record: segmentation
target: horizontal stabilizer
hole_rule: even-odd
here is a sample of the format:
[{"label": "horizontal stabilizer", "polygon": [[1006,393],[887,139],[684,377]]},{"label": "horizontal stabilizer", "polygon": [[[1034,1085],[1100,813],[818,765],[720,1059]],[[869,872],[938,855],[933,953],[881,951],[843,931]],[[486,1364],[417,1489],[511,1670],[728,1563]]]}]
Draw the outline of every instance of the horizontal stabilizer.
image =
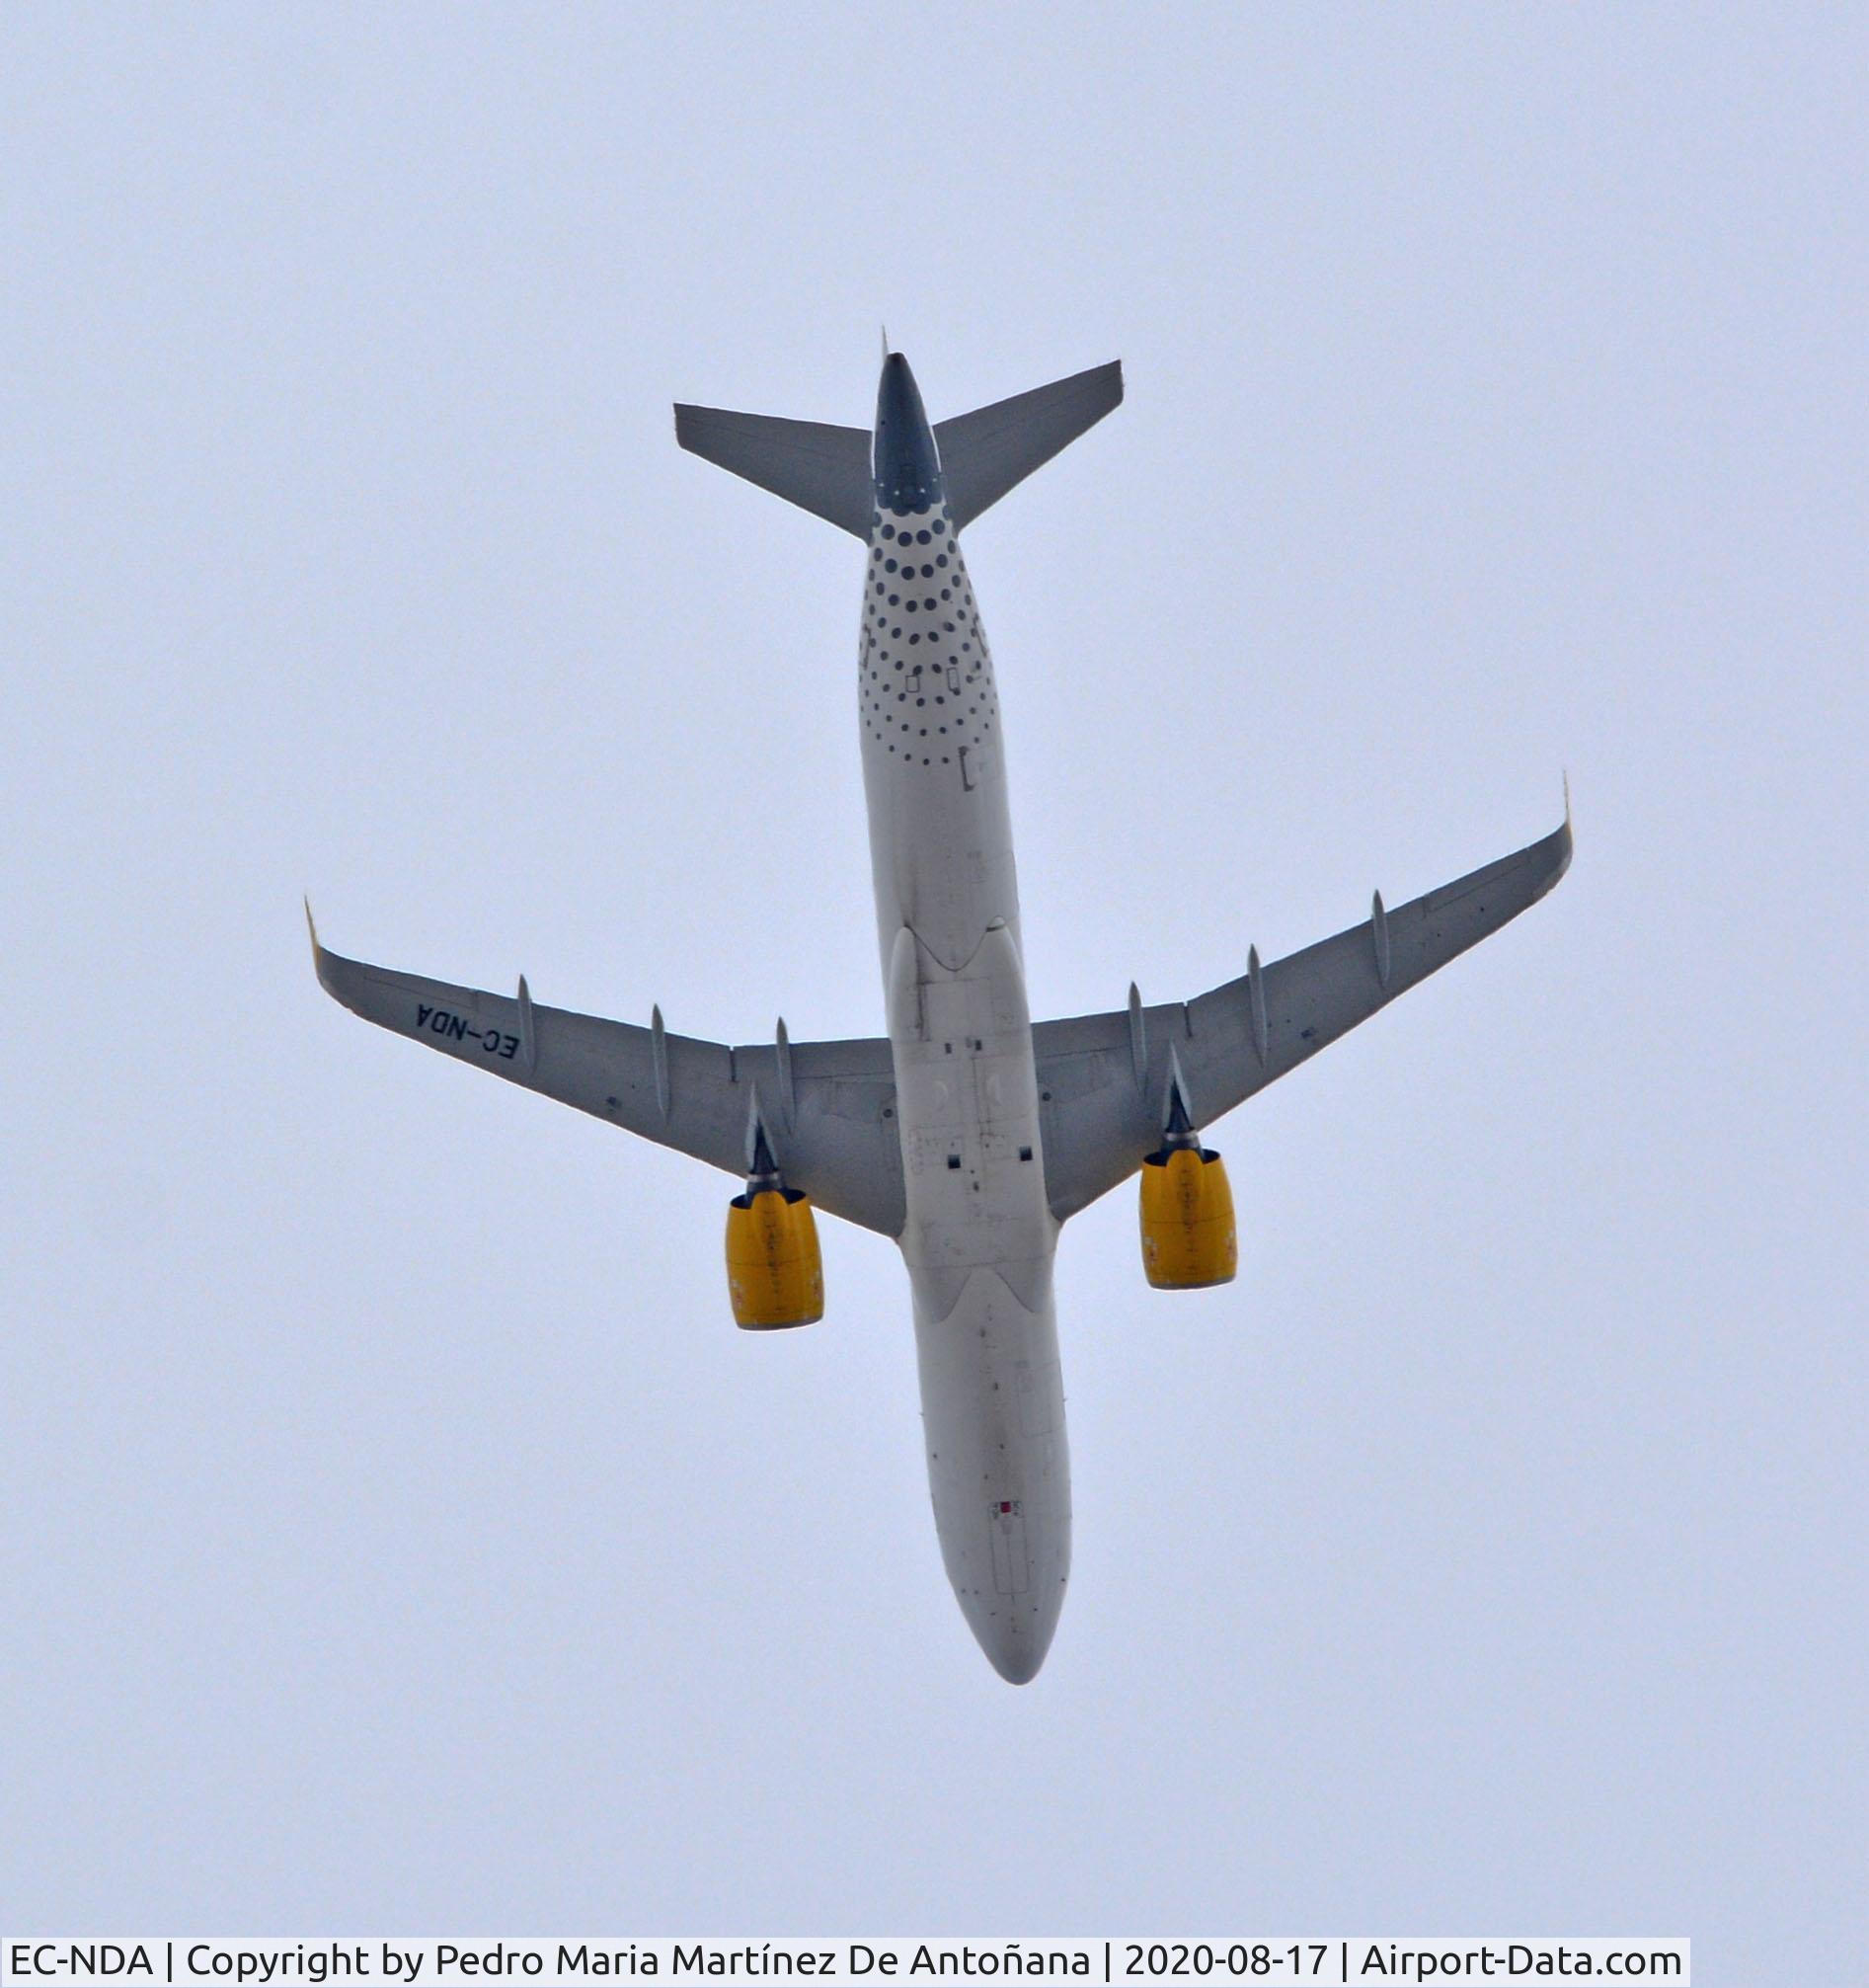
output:
[{"label": "horizontal stabilizer", "polygon": [[870,534],[873,495],[870,434],[863,430],[679,404],[674,409],[679,445],[866,540]]},{"label": "horizontal stabilizer", "polygon": [[1121,361],[1114,361],[935,425],[934,431],[953,525],[960,530],[1121,403],[1123,396]]}]

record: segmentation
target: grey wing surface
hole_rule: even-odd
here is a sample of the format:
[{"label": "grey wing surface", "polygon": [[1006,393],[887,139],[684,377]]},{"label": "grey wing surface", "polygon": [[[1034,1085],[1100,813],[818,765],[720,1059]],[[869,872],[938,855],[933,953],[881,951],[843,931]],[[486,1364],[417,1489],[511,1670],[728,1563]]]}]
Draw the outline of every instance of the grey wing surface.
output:
[{"label": "grey wing surface", "polygon": [[872,440],[868,431],[679,404],[675,408],[678,445],[867,540],[873,505]]},{"label": "grey wing surface", "polygon": [[937,424],[934,429],[954,525],[960,530],[1119,405],[1124,397],[1121,361],[1113,361]]},{"label": "grey wing surface", "polygon": [[341,1004],[385,1028],[734,1174],[745,1173],[754,1099],[786,1178],[826,1211],[893,1237],[903,1229],[905,1207],[889,1045],[882,1039],[791,1044],[783,1056],[777,1043],[738,1048],[535,1003],[521,979],[516,995],[505,996],[358,962],[324,949],[312,932],[318,980]]},{"label": "grey wing surface", "polygon": [[1191,1000],[1041,1023],[1034,1026],[1048,1196],[1054,1216],[1063,1221],[1127,1178],[1159,1144],[1171,1070],[1179,1070],[1194,1122],[1205,1126],[1298,1065],[1528,908],[1560,881],[1572,857],[1569,811],[1562,827],[1537,842],[1400,907],[1384,911],[1377,898],[1370,919],[1261,969],[1254,954],[1248,973]]}]

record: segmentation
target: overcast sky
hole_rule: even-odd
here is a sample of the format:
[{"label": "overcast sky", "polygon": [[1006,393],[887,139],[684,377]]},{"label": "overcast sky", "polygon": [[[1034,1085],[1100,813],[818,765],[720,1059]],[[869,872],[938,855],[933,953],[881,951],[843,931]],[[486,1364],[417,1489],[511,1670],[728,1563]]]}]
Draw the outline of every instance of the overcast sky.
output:
[{"label": "overcast sky", "polygon": [[[6,699],[4,954],[11,1008],[0,1186],[0,1920],[17,1932],[1441,1932],[1692,1935],[1703,1981],[1842,1980],[1865,1924],[1864,1378],[1864,16],[1848,6],[1138,10],[8,4],[0,14],[0,546]],[[769,1338],[734,1330],[719,1252],[727,1179],[367,1028],[315,987],[298,894],[340,950],[452,979],[733,1041],[880,1031],[853,675],[861,555],[840,533],[676,451],[673,399],[867,424],[883,319],[939,417],[1121,356],[1127,405],[968,535],[1002,688],[1035,1013],[1186,995],[1491,859],[1553,827],[1571,771],[1578,861],[1552,899],[1219,1127],[1242,1218],[1239,1281],[1201,1295],[1146,1290],[1128,1187],[1066,1230],[1057,1280],[1077,1516],[1071,1595],[1045,1674],[1020,1693],[990,1673],[944,1581],[927,1505],[905,1283],[893,1247],[826,1220],[827,1320]]]}]

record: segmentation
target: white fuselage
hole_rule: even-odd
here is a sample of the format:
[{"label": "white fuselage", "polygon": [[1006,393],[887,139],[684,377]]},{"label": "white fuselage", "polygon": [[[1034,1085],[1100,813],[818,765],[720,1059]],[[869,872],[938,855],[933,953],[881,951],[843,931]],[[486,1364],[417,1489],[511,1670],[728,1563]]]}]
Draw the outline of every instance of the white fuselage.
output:
[{"label": "white fuselage", "polygon": [[948,1575],[974,1635],[1003,1677],[1023,1683],[1039,1670],[1059,1615],[1071,1557],[1068,1460],[1051,1283],[1057,1225],[1048,1206],[997,696],[977,607],[944,503],[917,514],[880,510],[871,538],[859,658],[863,762],[908,1219],[899,1239],[912,1284],[926,1449],[936,1527]]}]

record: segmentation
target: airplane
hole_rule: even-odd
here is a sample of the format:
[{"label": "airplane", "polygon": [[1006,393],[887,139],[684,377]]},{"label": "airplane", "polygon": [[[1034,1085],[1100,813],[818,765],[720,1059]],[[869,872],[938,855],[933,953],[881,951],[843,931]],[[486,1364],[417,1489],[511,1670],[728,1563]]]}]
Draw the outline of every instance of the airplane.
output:
[{"label": "airplane", "polygon": [[1228,1283],[1238,1268],[1233,1198],[1205,1128],[1525,910],[1558,883],[1573,855],[1571,817],[1543,838],[1395,909],[1375,895],[1368,919],[1269,965],[1250,946],[1243,975],[1189,1000],[1144,1005],[1135,987],[1115,1010],[1033,1024],[1028,1008],[1000,700],[960,535],[998,500],[1115,408],[1124,394],[1117,361],[931,426],[909,364],[887,337],[873,431],[678,405],[679,445],[848,531],[866,545],[856,680],[887,1034],[857,1041],[793,1042],[781,1018],[770,1042],[733,1047],[667,1031],[658,1006],[646,1028],[534,1003],[522,975],[511,997],[367,965],[312,944],[319,982],[338,1001],[368,1020],[744,1179],[728,1206],[726,1253],[732,1310],[742,1329],[785,1329],[818,1321],[825,1304],[814,1206],[896,1240],[908,1270],[935,1534],[960,1610],[995,1671],[1013,1685],[1036,1676],[1051,1642],[1069,1578],[1072,1505],[1051,1268],[1062,1224],[1138,1172],[1140,1250],[1149,1285],[1180,1292]]}]

